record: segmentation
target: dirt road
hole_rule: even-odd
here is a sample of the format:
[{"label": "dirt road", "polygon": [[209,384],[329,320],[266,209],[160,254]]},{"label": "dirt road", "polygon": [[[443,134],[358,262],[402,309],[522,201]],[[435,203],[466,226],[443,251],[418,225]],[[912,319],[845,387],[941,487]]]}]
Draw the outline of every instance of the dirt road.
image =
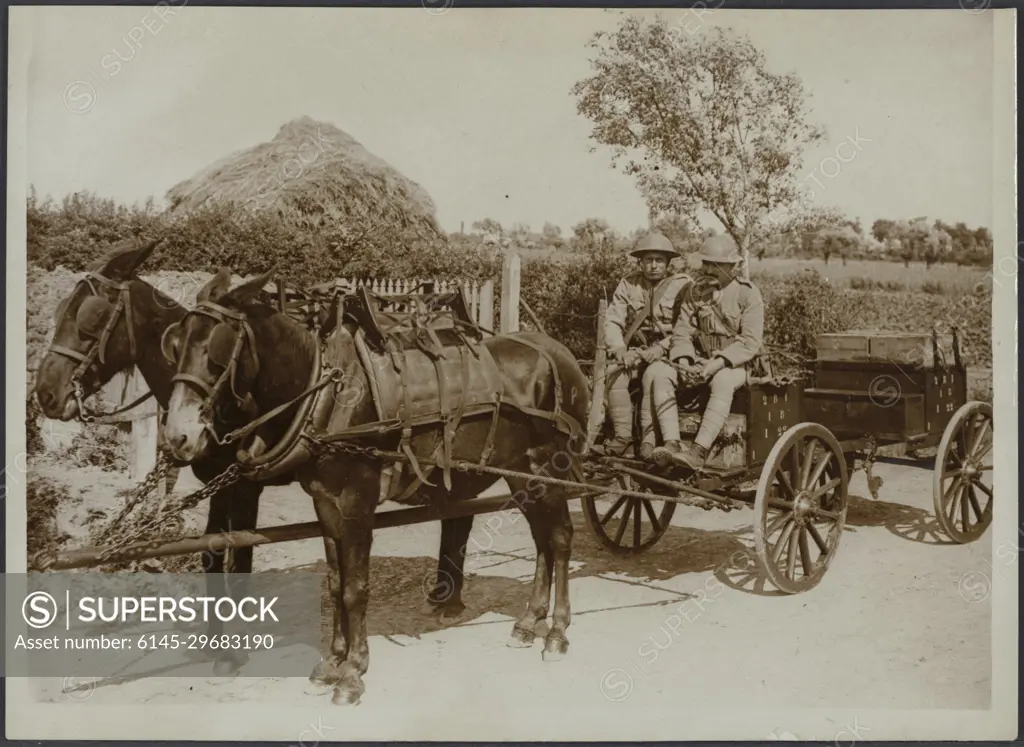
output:
[{"label": "dirt road", "polygon": [[[991,575],[991,533],[973,546],[946,545],[931,519],[931,473],[927,466],[879,463],[875,472],[886,480],[877,503],[869,497],[862,471],[851,480],[852,506],[839,553],[824,581],[813,591],[791,597],[753,588],[746,572],[730,567],[751,546],[751,509],[725,513],[680,507],[663,541],[646,554],[634,560],[613,556],[598,545],[574,503],[575,536],[571,585],[572,620],[568,658],[555,664],[541,662],[541,643],[528,650],[505,648],[513,620],[526,603],[533,571],[533,548],[525,520],[477,518],[467,560],[466,621],[447,629],[421,613],[425,583],[435,569],[439,524],[378,531],[373,551],[370,632],[371,665],[362,702],[373,708],[401,708],[404,703],[438,711],[513,696],[517,709],[558,699],[580,708],[624,708],[642,701],[650,709],[746,702],[757,707],[812,707],[956,709],[988,708],[990,698],[990,604],[984,583]],[[245,702],[331,705],[304,693],[304,679],[201,678],[186,679],[143,678],[120,683],[100,682],[76,696],[98,704]],[[298,488],[268,490],[259,514],[261,526],[314,519],[309,500]],[[322,542],[312,540],[257,548],[256,569],[289,568],[322,562]],[[43,700],[68,699],[59,682],[40,682]],[[178,489],[191,490],[198,484],[184,472]]]}]

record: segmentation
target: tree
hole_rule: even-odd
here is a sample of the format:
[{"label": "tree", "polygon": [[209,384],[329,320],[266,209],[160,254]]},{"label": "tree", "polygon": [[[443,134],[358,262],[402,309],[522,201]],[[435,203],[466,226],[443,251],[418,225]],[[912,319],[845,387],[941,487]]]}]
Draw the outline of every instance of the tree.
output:
[{"label": "tree", "polygon": [[472,229],[481,233],[488,234],[494,234],[500,237],[504,233],[502,225],[496,220],[490,218],[486,218],[481,220],[476,221],[471,224]]},{"label": "tree", "polygon": [[887,242],[895,227],[895,221],[883,219],[878,219],[872,224],[871,233],[876,240],[884,244]]},{"label": "tree", "polygon": [[572,244],[574,249],[584,251],[602,250],[614,247],[618,237],[615,232],[603,218],[588,218],[574,225],[572,229],[573,233]]},{"label": "tree", "polygon": [[666,236],[677,250],[684,254],[694,251],[698,248],[702,240],[691,221],[683,215],[676,213],[667,213],[653,219],[652,228]]},{"label": "tree", "polygon": [[810,217],[823,224],[836,222],[835,212],[811,206],[797,181],[805,147],[822,141],[824,130],[808,123],[803,83],[795,76],[769,72],[764,55],[746,38],[727,30],[711,29],[698,35],[681,34],[661,20],[650,22],[630,17],[614,33],[598,32],[588,45],[597,51],[593,75],[576,82],[571,91],[577,98],[577,111],[593,122],[592,139],[613,149],[613,167],[626,160],[625,172],[634,176],[653,213],[677,211],[697,224],[700,207],[712,214],[745,252],[764,244],[772,233],[800,232]]},{"label": "tree", "polygon": [[550,222],[545,222],[542,230],[542,234],[544,238],[550,241],[553,241],[561,238],[562,232],[560,227]]}]

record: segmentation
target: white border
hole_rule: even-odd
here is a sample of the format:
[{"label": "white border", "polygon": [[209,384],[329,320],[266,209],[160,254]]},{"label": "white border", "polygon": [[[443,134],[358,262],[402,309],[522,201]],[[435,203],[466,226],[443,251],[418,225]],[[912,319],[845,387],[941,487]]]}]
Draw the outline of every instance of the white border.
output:
[{"label": "white border", "polygon": [[[717,740],[764,739],[782,724],[796,733],[824,735],[835,732],[837,724],[870,723],[865,740],[1013,739],[1017,733],[1017,563],[992,579],[992,707],[990,711],[806,710],[753,709],[740,702],[728,707],[691,709],[682,701],[673,713],[639,703],[627,714],[613,708],[567,711],[553,699],[551,713],[521,713],[514,702],[475,703],[457,713],[431,713],[412,704],[403,712],[366,705],[338,710],[319,698],[307,708],[269,707],[261,703],[175,706],[109,706],[34,702],[25,679],[7,680],[6,733],[8,739],[295,740],[297,724],[318,723],[318,717],[337,726],[330,740],[464,740],[487,741],[534,740],[596,741],[688,739]],[[27,73],[32,41],[32,7],[10,7],[7,302],[7,464],[25,448],[22,408],[25,400],[26,311],[25,204],[26,197]],[[993,298],[995,457],[996,504],[991,542],[1018,541],[1016,383],[1016,277],[1004,283]],[[994,12],[993,223],[996,263],[1016,263],[1016,116],[1015,97],[1016,9]],[[25,571],[26,521],[24,490],[11,484],[6,504],[8,572]]]}]

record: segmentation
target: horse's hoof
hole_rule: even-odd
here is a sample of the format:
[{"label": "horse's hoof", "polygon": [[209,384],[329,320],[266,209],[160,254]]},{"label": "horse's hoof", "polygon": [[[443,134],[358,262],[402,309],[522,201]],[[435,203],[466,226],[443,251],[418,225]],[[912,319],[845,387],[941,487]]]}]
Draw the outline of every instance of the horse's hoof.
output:
[{"label": "horse's hoof", "polygon": [[348,705],[358,705],[362,696],[365,692],[365,688],[360,677],[346,677],[342,682],[335,685],[332,700],[332,704],[341,706]]},{"label": "horse's hoof", "polygon": [[526,630],[515,625],[508,641],[507,646],[511,648],[531,648],[535,640],[535,634],[531,631]]},{"label": "horse's hoof", "polygon": [[442,609],[439,619],[442,625],[451,626],[456,625],[462,622],[466,619],[466,612],[465,607],[461,607],[454,610],[447,608]]},{"label": "horse's hoof", "polygon": [[542,655],[543,662],[555,662],[563,660],[568,652],[569,644],[568,640],[560,636],[546,638],[545,645]]}]

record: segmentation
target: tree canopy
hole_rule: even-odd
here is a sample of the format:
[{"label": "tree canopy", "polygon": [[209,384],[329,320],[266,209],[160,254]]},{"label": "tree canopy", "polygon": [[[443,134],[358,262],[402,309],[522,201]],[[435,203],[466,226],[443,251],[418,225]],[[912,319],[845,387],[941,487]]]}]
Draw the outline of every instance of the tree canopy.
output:
[{"label": "tree canopy", "polygon": [[837,213],[808,203],[799,179],[804,149],[823,140],[824,130],[808,121],[807,95],[797,75],[770,72],[764,55],[746,37],[724,29],[710,29],[698,35],[681,33],[661,20],[649,21],[628,16],[615,32],[597,32],[589,44],[598,54],[591,62],[594,73],[573,85],[578,112],[593,121],[592,139],[613,149],[613,167],[626,161],[624,171],[634,177],[653,214],[672,213],[698,225],[700,209],[712,214],[746,252],[761,244],[772,234],[816,229],[836,223]]}]

